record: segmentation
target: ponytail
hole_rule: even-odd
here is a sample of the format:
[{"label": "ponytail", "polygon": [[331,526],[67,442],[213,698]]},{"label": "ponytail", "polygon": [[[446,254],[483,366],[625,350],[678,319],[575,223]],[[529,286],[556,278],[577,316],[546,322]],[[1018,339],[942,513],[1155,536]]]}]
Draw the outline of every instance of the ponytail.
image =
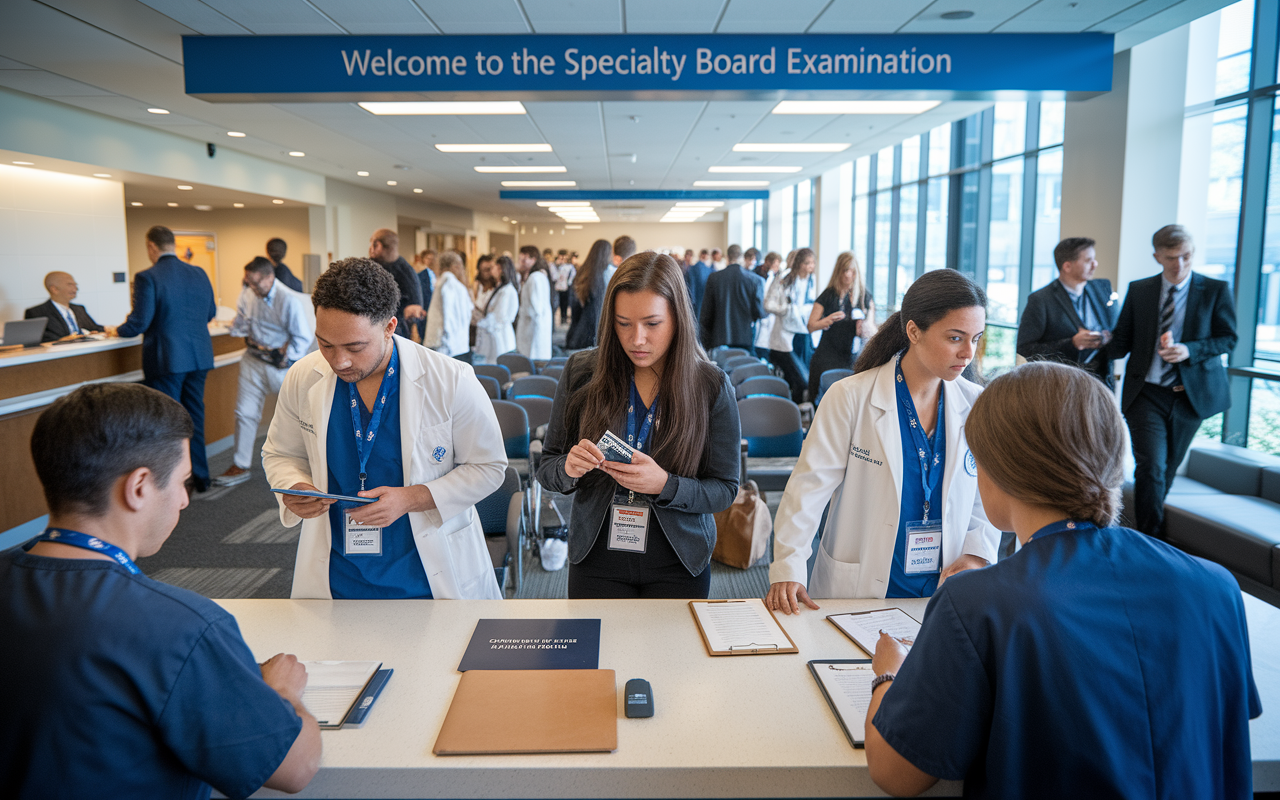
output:
[{"label": "ponytail", "polygon": [[954,269],[939,269],[927,272],[913,282],[904,295],[900,310],[889,316],[864,348],[854,367],[855,374],[876,368],[889,362],[896,354],[909,346],[910,341],[906,333],[906,323],[911,320],[923,331],[954,310],[976,307],[987,308],[987,298],[980,286]]}]

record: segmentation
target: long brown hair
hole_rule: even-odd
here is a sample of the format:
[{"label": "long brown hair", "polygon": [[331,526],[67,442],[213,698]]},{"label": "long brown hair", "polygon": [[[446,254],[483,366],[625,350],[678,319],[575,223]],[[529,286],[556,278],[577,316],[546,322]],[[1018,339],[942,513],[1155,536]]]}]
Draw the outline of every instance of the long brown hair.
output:
[{"label": "long brown hair", "polygon": [[909,346],[910,341],[906,333],[906,323],[913,320],[923,332],[953,310],[976,307],[987,308],[987,300],[984,290],[967,277],[954,269],[937,269],[926,273],[915,280],[905,293],[900,310],[889,316],[864,348],[854,367],[855,373],[879,367],[893,359],[896,354]]},{"label": "long brown hair", "polygon": [[[860,265],[852,252],[846,250],[838,256],[827,288],[832,290],[836,293],[838,302],[842,302],[845,296],[849,296],[851,304],[855,307],[864,309],[865,285]],[[854,277],[848,291],[845,295],[841,294],[840,284],[843,273],[849,269],[853,269]]]},{"label": "long brown hair", "polygon": [[593,244],[584,262],[578,269],[572,286],[581,304],[586,305],[590,296],[596,292],[604,289],[604,271],[612,262],[612,245],[606,240],[598,239]]},{"label": "long brown hair", "polygon": [[571,395],[565,419],[578,419],[579,437],[596,441],[610,425],[623,416],[629,402],[634,366],[615,330],[614,319],[617,293],[651,291],[666,299],[675,330],[659,377],[658,410],[653,431],[652,457],[668,471],[685,477],[695,477],[705,464],[708,448],[709,411],[724,381],[723,374],[707,357],[698,340],[697,328],[681,270],[673,257],[648,250],[628,258],[619,267],[606,292],[599,322],[596,366],[587,383]]},{"label": "long brown hair", "polygon": [[791,252],[788,256],[788,261],[787,270],[780,280],[783,285],[789,289],[792,287],[799,276],[800,268],[806,260],[813,258],[816,264],[816,257],[814,251],[810,248],[801,248]]}]

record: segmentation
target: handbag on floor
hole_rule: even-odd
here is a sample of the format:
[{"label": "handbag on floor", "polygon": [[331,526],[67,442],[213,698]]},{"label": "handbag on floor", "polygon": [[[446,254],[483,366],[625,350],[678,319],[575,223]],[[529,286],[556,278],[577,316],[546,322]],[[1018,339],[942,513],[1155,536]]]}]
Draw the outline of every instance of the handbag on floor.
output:
[{"label": "handbag on floor", "polygon": [[765,556],[772,527],[772,522],[767,505],[761,497],[756,483],[748,479],[739,489],[737,496],[730,507],[714,515],[717,531],[717,539],[712,558],[726,565],[745,570]]}]

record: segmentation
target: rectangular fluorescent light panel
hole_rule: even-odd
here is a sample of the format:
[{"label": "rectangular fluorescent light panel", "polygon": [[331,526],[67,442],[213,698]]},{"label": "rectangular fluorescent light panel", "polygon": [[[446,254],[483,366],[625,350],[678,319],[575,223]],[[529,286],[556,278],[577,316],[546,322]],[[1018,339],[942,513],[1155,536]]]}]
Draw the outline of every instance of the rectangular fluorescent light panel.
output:
[{"label": "rectangular fluorescent light panel", "polygon": [[501,186],[514,188],[519,187],[572,187],[576,186],[576,181],[569,180],[563,181],[548,180],[544,181],[536,180],[523,181],[519,180],[501,181]]},{"label": "rectangular fluorescent light panel", "polygon": [[675,207],[679,208],[686,207],[692,207],[696,208],[707,207],[719,207],[724,205],[724,201],[680,201],[675,203]]},{"label": "rectangular fluorescent light panel", "polygon": [[474,170],[479,173],[492,174],[521,174],[544,173],[565,173],[568,169],[563,166],[475,166]]},{"label": "rectangular fluorescent light panel", "polygon": [[743,180],[739,181],[723,180],[700,180],[693,183],[694,187],[765,187],[769,185],[770,181],[760,180]]},{"label": "rectangular fluorescent light panel", "polygon": [[443,101],[439,102],[419,101],[396,101],[394,102],[359,102],[358,106],[375,115],[523,115],[527,112],[520,101]]},{"label": "rectangular fluorescent light panel", "polygon": [[800,172],[803,167],[795,166],[714,166],[709,168],[708,173],[735,174],[788,174]]},{"label": "rectangular fluorescent light panel", "polygon": [[547,208],[578,207],[590,207],[590,201],[537,201],[536,206]]},{"label": "rectangular fluorescent light panel", "polygon": [[851,143],[739,143],[732,148],[736,152],[783,153],[811,153],[815,152],[828,153],[842,152],[850,147]]},{"label": "rectangular fluorescent light panel", "polygon": [[922,113],[939,105],[940,101],[925,100],[921,101],[863,101],[822,100],[818,101],[782,101],[773,109],[772,114],[810,114],[833,115],[847,114],[880,115],[887,114],[910,115]]},{"label": "rectangular fluorescent light panel", "polygon": [[435,144],[436,150],[447,153],[552,153],[552,146],[548,144]]},{"label": "rectangular fluorescent light panel", "polygon": [[564,225],[565,229],[580,230],[584,227],[580,224],[570,224],[568,225]]}]

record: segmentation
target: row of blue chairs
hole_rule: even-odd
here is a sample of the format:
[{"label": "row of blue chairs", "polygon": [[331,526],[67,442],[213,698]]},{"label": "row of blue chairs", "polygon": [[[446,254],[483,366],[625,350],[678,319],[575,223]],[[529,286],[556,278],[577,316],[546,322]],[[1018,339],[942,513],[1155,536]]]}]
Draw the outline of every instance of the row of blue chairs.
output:
[{"label": "row of blue chairs", "polygon": [[474,369],[477,377],[491,399],[515,399],[521,397],[536,396],[554,398],[559,379],[548,375],[527,375],[504,383],[496,365],[476,365]]}]

